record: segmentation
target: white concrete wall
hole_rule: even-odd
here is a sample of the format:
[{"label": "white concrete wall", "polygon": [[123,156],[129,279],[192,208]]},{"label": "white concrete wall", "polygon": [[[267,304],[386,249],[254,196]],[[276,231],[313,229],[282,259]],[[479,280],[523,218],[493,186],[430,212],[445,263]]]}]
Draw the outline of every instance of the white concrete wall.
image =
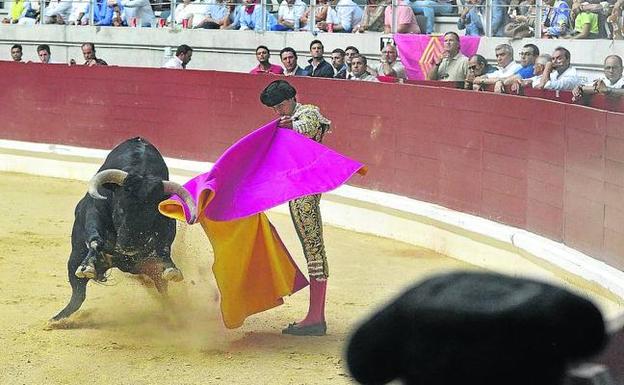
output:
[{"label": "white concrete wall", "polygon": [[[110,64],[124,66],[158,67],[162,64],[165,47],[170,47],[174,50],[180,44],[189,44],[195,51],[189,69],[201,69],[246,72],[256,64],[254,53],[255,47],[260,44],[266,45],[275,52],[272,61],[279,64],[277,53],[282,47],[291,46],[299,52],[301,64],[308,59],[307,54],[310,41],[318,37],[323,42],[327,51],[352,45],[358,47],[362,53],[374,61],[379,59],[380,40],[384,35],[380,33],[350,34],[326,33],[316,36],[306,32],[277,32],[257,33],[248,31],[180,30],[148,28],[72,27],[52,25],[38,25],[33,27],[9,25],[0,25],[0,60],[10,60],[10,45],[20,42],[24,47],[24,60],[37,61],[35,49],[38,44],[45,43],[50,44],[54,62],[67,62],[72,58],[83,61],[79,47],[82,42],[90,41],[96,44],[98,55]],[[612,54],[624,55],[624,41],[592,40],[545,40],[525,39],[513,41],[505,38],[488,38],[481,41],[479,52],[494,62],[494,46],[506,42],[512,44],[517,52],[525,43],[534,43],[544,52],[551,52],[560,44],[572,52],[572,62],[582,70],[592,72],[597,76],[605,56]]]}]

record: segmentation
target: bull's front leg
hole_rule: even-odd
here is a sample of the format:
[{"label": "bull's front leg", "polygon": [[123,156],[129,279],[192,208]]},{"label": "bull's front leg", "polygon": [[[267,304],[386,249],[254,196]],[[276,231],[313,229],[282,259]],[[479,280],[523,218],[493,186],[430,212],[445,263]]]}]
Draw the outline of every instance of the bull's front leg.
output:
[{"label": "bull's front leg", "polygon": [[166,246],[159,252],[159,256],[163,262],[163,270],[161,274],[162,279],[166,281],[170,281],[179,282],[184,279],[182,272],[178,269],[174,263],[171,258],[171,246]]},{"label": "bull's front leg", "polygon": [[76,277],[81,278],[95,279],[97,275],[96,270],[95,264],[97,257],[101,252],[104,246],[104,242],[101,237],[97,236],[92,236],[86,243],[87,248],[88,252],[86,256],[78,267],[75,272]]}]

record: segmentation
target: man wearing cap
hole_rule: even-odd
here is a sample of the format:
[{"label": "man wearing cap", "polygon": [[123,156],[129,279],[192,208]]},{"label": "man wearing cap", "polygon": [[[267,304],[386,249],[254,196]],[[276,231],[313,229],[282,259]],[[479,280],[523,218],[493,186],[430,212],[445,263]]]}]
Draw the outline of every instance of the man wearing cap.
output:
[{"label": "man wearing cap", "polygon": [[[314,194],[295,199],[289,202],[291,217],[302,246],[307,265],[310,284],[310,298],[308,314],[302,321],[290,324],[282,330],[283,334],[302,336],[321,336],[326,334],[326,325],[324,312],[328,274],[328,267],[322,231],[322,223],[320,209],[320,194]],[[287,82],[283,80],[276,80],[269,84],[261,93],[260,99],[263,104],[273,109],[280,117],[279,126],[291,129],[317,142],[321,143],[330,126],[330,121],[321,114],[317,106],[299,104],[296,99],[296,90]]]}]

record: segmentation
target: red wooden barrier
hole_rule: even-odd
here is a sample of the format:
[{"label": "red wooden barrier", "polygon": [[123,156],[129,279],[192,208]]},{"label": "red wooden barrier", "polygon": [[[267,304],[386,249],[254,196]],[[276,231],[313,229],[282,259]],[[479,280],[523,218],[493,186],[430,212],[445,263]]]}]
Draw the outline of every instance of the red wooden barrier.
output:
[{"label": "red wooden barrier", "polygon": [[[355,185],[437,203],[455,209],[523,228],[567,244],[624,270],[624,115],[542,99],[424,86],[303,78],[289,79],[297,89],[299,100],[319,105],[326,116],[333,121],[332,134],[328,135],[326,145],[368,164],[371,172],[364,178],[356,177],[351,181]],[[0,138],[101,148],[110,148],[125,138],[141,135],[155,143],[167,156],[213,162],[235,140],[274,117],[273,112],[260,104],[258,95],[265,85],[278,77],[207,71],[191,71],[113,67],[88,68],[2,62],[0,68]]]}]

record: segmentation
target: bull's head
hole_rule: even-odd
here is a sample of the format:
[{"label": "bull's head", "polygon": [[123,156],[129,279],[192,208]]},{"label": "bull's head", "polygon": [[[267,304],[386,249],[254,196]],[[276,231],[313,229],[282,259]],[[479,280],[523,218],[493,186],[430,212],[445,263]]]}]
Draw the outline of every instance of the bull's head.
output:
[{"label": "bull's head", "polygon": [[117,243],[130,249],[143,245],[149,241],[149,237],[154,236],[150,231],[160,215],[157,208],[158,204],[169,195],[176,194],[185,202],[190,211],[191,223],[195,221],[197,209],[194,202],[187,190],[183,186],[171,181],[164,181],[158,177],[138,175],[115,169],[109,169],[97,173],[91,180],[89,184],[89,195],[95,199],[108,199],[97,190],[105,184],[110,183],[120,186],[113,195],[111,204],[113,224],[117,230]]}]

